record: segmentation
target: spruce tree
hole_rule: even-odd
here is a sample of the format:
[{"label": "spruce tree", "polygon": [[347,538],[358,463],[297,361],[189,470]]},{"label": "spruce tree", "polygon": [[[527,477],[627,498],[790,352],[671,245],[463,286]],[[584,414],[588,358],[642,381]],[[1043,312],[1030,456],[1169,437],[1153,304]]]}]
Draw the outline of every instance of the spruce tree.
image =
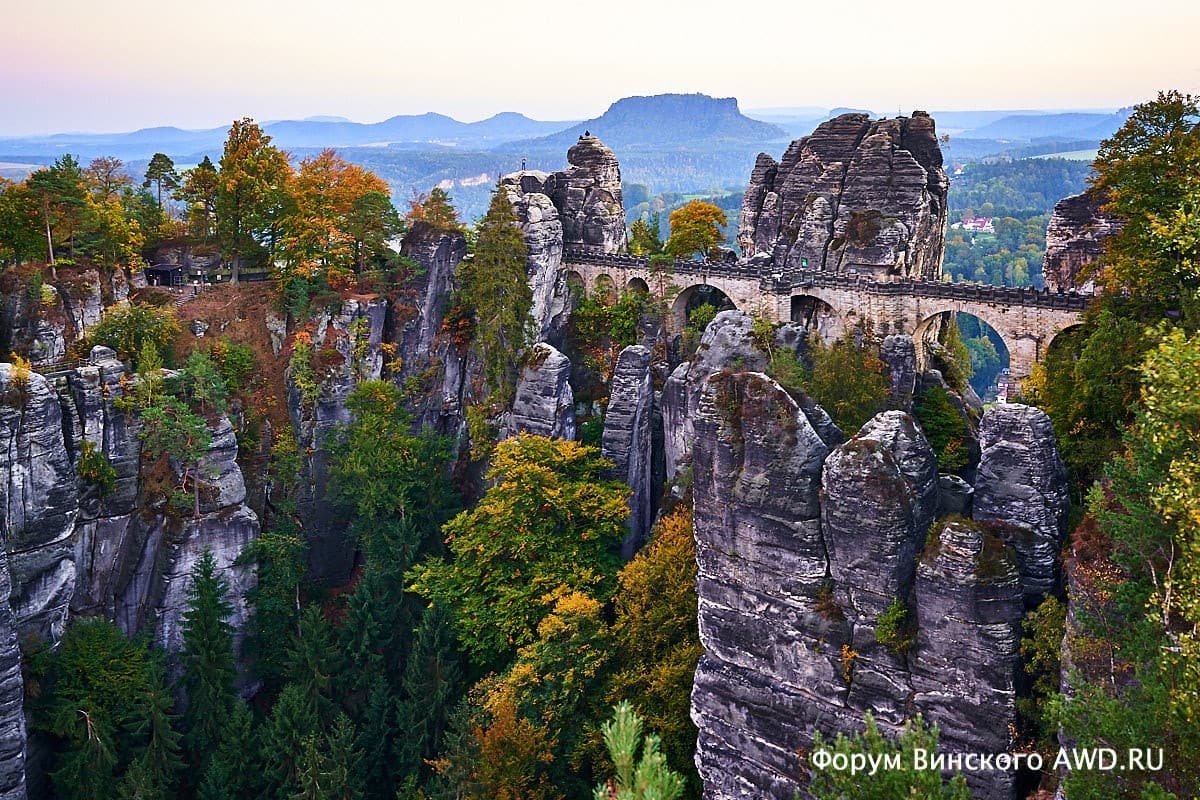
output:
[{"label": "spruce tree", "polygon": [[504,402],[513,388],[518,360],[515,356],[523,351],[529,343],[532,325],[531,315],[532,293],[527,280],[527,248],[516,214],[505,189],[496,187],[488,210],[478,227],[478,238],[473,258],[461,264],[459,270],[460,297],[458,304],[474,312],[474,330],[471,346],[484,364],[487,386]]},{"label": "spruce tree", "polygon": [[297,780],[297,788],[289,800],[362,800],[363,794],[360,775],[360,763],[363,755],[355,748],[355,728],[347,716],[339,713],[330,731],[323,736],[311,735],[304,740]]},{"label": "spruce tree", "polygon": [[367,800],[392,800],[398,775],[394,755],[397,735],[395,698],[382,674],[376,674],[372,679],[358,731],[357,746],[360,752],[372,754],[360,762],[360,781]]},{"label": "spruce tree", "polygon": [[181,681],[188,703],[183,717],[184,741],[189,763],[195,776],[202,775],[211,755],[223,738],[225,726],[231,718],[234,705],[238,703],[234,687],[236,672],[232,642],[233,628],[227,621],[233,609],[226,599],[227,584],[216,571],[216,562],[210,550],[204,549],[193,571],[192,583],[188,590],[189,607],[183,616],[183,648],[180,659],[184,669]]},{"label": "spruce tree", "polygon": [[288,676],[290,683],[299,690],[312,716],[322,724],[327,724],[333,718],[333,679],[339,674],[342,664],[341,655],[329,623],[325,620],[319,607],[311,605],[302,612],[297,633],[288,654]]},{"label": "spruce tree", "polygon": [[288,684],[281,692],[269,718],[265,724],[261,738],[261,751],[268,794],[282,800],[288,800],[299,789],[299,774],[302,764],[306,739],[318,733],[320,728],[319,721],[302,687],[296,684]]},{"label": "spruce tree", "polygon": [[231,709],[230,717],[226,722],[221,740],[209,761],[197,794],[198,800],[241,800],[258,796],[262,789],[262,767],[259,756],[259,741],[251,710],[244,703],[235,702]]},{"label": "spruce tree", "polygon": [[437,754],[448,723],[448,717],[456,699],[461,674],[447,613],[436,602],[426,609],[416,633],[402,682],[403,698],[397,707],[397,728],[405,733],[398,743],[398,756],[401,775],[416,774],[424,770],[424,762]]}]

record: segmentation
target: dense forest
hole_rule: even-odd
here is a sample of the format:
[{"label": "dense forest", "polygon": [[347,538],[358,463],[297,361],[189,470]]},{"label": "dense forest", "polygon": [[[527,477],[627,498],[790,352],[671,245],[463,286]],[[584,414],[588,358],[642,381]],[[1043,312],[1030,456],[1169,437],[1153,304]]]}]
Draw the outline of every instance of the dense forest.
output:
[{"label": "dense forest", "polygon": [[[954,280],[1009,286],[1044,286],[1041,270],[1047,224],[1054,205],[1063,198],[1085,190],[1092,168],[1089,163],[1055,158],[1043,159],[1025,159],[967,163],[952,176],[949,197],[949,216],[951,227],[947,233],[944,272]],[[954,224],[973,217],[991,218],[995,232],[972,232]]]},{"label": "dense forest", "polygon": [[[479,414],[472,421],[472,451],[414,422],[407,385],[362,379],[346,400],[349,418],[327,438],[331,497],[357,552],[352,580],[336,586],[310,579],[298,514],[305,454],[288,428],[268,442],[272,513],[242,559],[257,576],[245,639],[232,626],[228,588],[206,554],[191,577],[180,652],[170,655],[102,618],[75,619],[56,648],[31,645],[26,666],[31,726],[43,739],[51,785],[63,800],[247,800],[519,799],[700,797],[689,698],[698,657],[695,546],[687,481],[666,499],[647,545],[622,560],[629,494],[591,443],[519,435],[502,440]],[[955,211],[995,218],[994,244],[950,239],[946,269],[958,279],[1036,286],[1047,207],[1088,178],[1125,225],[1109,244],[1098,274],[1105,290],[1023,389],[1053,420],[1077,505],[1069,546],[1068,591],[1041,604],[1022,643],[1032,686],[1029,747],[1051,752],[1059,731],[1083,746],[1166,747],[1171,757],[1157,773],[1071,772],[1062,785],[1067,798],[1194,798],[1200,790],[1200,675],[1199,465],[1200,241],[1200,128],[1194,99],[1171,92],[1140,106],[1087,170],[1053,160],[971,165],[956,180]],[[323,352],[302,329],[319,312],[363,292],[402,293],[417,269],[388,243],[418,224],[449,232],[466,229],[444,191],[416,197],[402,217],[379,177],[326,151],[293,166],[255,122],[235,121],[222,157],[178,174],[165,156],[141,188],[110,158],[83,166],[67,155],[20,183],[0,183],[0,259],[37,302],[52,293],[59,269],[138,267],[157,245],[181,238],[224,254],[232,283],[248,268],[272,271],[274,308],[298,326],[287,364],[297,395],[313,401]],[[171,514],[199,516],[210,422],[231,408],[254,409],[266,390],[268,354],[230,338],[185,339],[170,305],[135,299],[108,313],[79,346],[110,345],[136,372],[123,403],[139,418],[143,468]],[[493,405],[506,402],[531,341],[525,243],[505,191],[494,190],[454,276],[446,330],[482,363],[482,391]],[[884,407],[889,389],[877,344],[864,335],[813,345],[805,359],[774,347],[775,326],[756,318],[755,334],[771,354],[768,371],[781,385],[801,387],[850,432]],[[736,218],[736,192],[706,201],[630,190],[633,245],[652,255],[710,252]],[[623,295],[581,306],[568,334],[599,374],[610,373],[616,351],[667,315],[661,298]],[[993,382],[997,340],[977,327],[948,327],[937,353],[951,389]],[[923,393],[914,409],[947,472],[968,470],[967,431],[945,389]],[[961,784],[924,774],[864,785],[822,776],[810,788],[814,797],[964,797]],[[828,743],[847,753],[929,744],[937,734],[915,724],[897,745],[870,724],[861,735]],[[116,480],[105,458],[82,453],[79,472],[101,497]],[[693,351],[715,308],[694,309],[679,346]],[[1069,695],[1059,693],[1060,652],[1068,652]],[[176,196],[184,212],[168,214],[166,195]]]}]

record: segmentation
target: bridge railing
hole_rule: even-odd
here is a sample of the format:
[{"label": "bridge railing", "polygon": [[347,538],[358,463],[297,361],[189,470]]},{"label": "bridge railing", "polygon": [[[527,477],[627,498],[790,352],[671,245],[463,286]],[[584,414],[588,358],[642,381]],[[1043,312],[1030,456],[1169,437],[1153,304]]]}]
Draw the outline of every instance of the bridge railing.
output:
[{"label": "bridge railing", "polygon": [[[833,273],[810,270],[793,270],[783,274],[762,274],[757,266],[741,262],[717,260],[693,261],[675,260],[670,268],[675,273],[758,279],[764,291],[782,294],[813,287],[844,289],[872,294],[947,298],[956,300],[1079,311],[1086,309],[1092,296],[1075,293],[1062,294],[1025,287],[1003,287],[984,284],[902,279],[881,281],[864,274]],[[613,266],[617,268],[650,269],[650,260],[645,257],[609,253],[570,247],[563,252],[564,263]]]}]

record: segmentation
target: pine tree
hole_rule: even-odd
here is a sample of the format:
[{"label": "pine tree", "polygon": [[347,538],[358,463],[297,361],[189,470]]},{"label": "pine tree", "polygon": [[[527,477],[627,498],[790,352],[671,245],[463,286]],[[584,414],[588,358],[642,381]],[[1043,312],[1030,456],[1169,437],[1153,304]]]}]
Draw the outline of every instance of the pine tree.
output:
[{"label": "pine tree", "polygon": [[303,688],[295,684],[288,684],[281,692],[269,718],[265,724],[261,739],[261,752],[268,792],[280,800],[288,800],[299,787],[298,778],[302,763],[306,739],[318,733],[320,724]]},{"label": "pine tree", "polygon": [[[659,738],[653,734],[642,737],[643,723],[627,701],[616,705],[613,719],[603,726],[603,737],[616,771],[616,776],[596,787],[594,793],[594,800],[674,800],[683,794],[684,780],[668,766],[665,756],[659,751]],[[640,747],[641,759],[636,759]]]},{"label": "pine tree", "polygon": [[241,800],[258,796],[262,789],[262,771],[259,759],[259,741],[251,710],[244,703],[236,702],[224,727],[222,739],[210,759],[198,792],[198,800]]},{"label": "pine tree", "polygon": [[168,193],[179,187],[180,183],[180,175],[176,170],[173,160],[164,153],[154,153],[146,169],[143,187],[148,188],[153,182],[156,186],[157,203],[161,208],[163,200],[163,188],[167,189]]},{"label": "pine tree", "polygon": [[437,754],[448,723],[448,718],[456,699],[461,672],[447,614],[439,604],[435,603],[426,609],[416,633],[402,682],[403,698],[397,706],[397,728],[405,733],[398,745],[398,757],[401,775],[411,775],[424,771],[423,764]]},{"label": "pine tree", "polygon": [[232,642],[233,628],[227,621],[233,609],[226,599],[227,584],[217,572],[215,560],[210,550],[204,549],[193,571],[192,583],[188,590],[188,609],[183,616],[183,648],[180,659],[184,669],[181,683],[189,702],[183,719],[188,760],[197,776],[203,774],[208,759],[223,738],[224,728],[231,716],[234,705],[238,702],[234,688],[236,673]]},{"label": "pine tree", "polygon": [[474,310],[474,335],[471,345],[485,365],[485,375],[489,388],[504,400],[512,390],[518,360],[515,356],[523,352],[530,340],[532,295],[527,279],[527,247],[513,207],[506,190],[496,187],[488,210],[478,227],[478,238],[473,259],[462,262],[459,269],[460,296],[458,305]]},{"label": "pine tree", "polygon": [[333,681],[341,666],[341,655],[329,623],[325,620],[319,607],[312,605],[305,609],[300,618],[299,627],[288,654],[288,677],[291,684],[299,689],[311,715],[321,723],[326,724],[333,717]]},{"label": "pine tree", "polygon": [[363,794],[360,776],[360,763],[363,755],[355,748],[355,732],[352,722],[343,714],[339,714],[328,734],[322,736],[312,735],[304,740],[298,776],[298,787],[289,800],[361,800]]}]

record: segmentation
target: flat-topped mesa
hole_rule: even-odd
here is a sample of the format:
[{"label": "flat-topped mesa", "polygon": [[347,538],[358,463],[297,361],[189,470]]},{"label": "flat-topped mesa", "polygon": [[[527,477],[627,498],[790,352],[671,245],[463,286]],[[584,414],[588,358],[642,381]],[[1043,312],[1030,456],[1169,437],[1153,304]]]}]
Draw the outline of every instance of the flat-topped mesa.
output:
[{"label": "flat-topped mesa", "polygon": [[1062,199],[1055,206],[1047,229],[1043,271],[1047,289],[1058,292],[1074,290],[1090,293],[1094,291],[1093,276],[1088,273],[1088,268],[1098,262],[1103,253],[1106,238],[1120,231],[1122,222],[1102,212],[1103,199],[1092,190]]},{"label": "flat-topped mesa", "polygon": [[758,156],[743,202],[738,237],[744,258],[757,257],[765,271],[780,273],[804,269],[923,279],[940,279],[946,224],[949,181],[944,171],[933,118],[919,110],[910,117],[872,121],[866,114],[845,114],[822,124],[810,135],[792,143],[778,163],[766,153]]}]

